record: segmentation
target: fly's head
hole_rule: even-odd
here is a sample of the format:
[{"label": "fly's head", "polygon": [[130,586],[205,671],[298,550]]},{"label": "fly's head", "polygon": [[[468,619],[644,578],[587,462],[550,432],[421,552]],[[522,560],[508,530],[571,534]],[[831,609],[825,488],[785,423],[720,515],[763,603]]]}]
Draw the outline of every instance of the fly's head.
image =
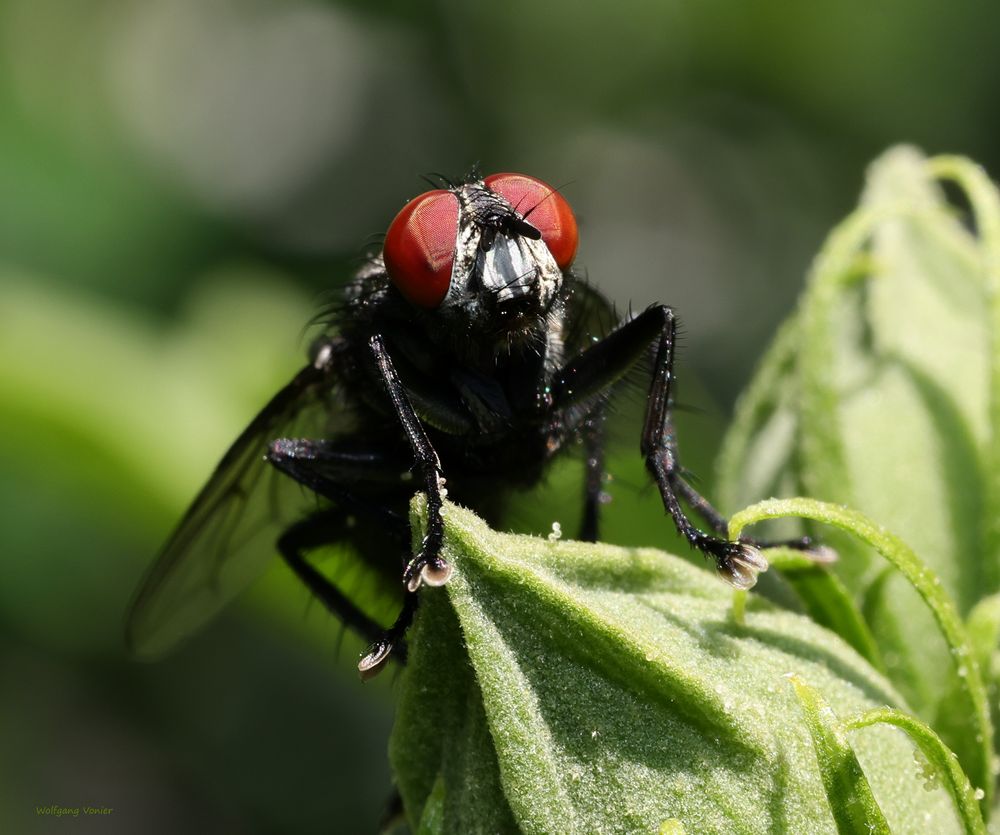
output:
[{"label": "fly's head", "polygon": [[429,191],[408,202],[389,227],[383,252],[386,269],[394,286],[410,304],[450,320],[448,329],[462,334],[462,338],[491,346],[493,351],[534,340],[545,329],[577,247],[577,227],[570,207],[559,193],[539,180],[519,174],[496,174],[451,188]]}]

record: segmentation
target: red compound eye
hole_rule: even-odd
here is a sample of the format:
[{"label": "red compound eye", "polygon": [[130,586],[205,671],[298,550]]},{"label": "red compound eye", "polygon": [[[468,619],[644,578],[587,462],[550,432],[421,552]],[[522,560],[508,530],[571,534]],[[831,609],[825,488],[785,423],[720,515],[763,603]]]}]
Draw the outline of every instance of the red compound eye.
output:
[{"label": "red compound eye", "polygon": [[407,203],[392,222],[386,235],[383,251],[386,268],[392,282],[404,297],[412,303],[421,307],[433,309],[441,303],[449,289],[457,235],[459,207],[456,196],[447,190],[435,190],[424,193]]},{"label": "red compound eye", "polygon": [[567,269],[572,262],[578,245],[578,231],[574,215],[566,200],[554,189],[540,180],[524,175],[512,173],[501,173],[488,176],[484,181],[486,186],[506,199],[533,226],[539,230],[555,261],[561,269]]}]

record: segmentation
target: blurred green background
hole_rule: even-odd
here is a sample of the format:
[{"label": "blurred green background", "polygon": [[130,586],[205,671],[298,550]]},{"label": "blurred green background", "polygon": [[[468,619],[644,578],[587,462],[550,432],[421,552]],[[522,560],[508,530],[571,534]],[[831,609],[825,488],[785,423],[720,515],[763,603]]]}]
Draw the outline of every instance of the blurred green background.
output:
[{"label": "blurred green background", "polygon": [[[303,359],[303,327],[323,295],[341,285],[370,235],[382,232],[404,201],[424,189],[420,173],[515,170],[561,185],[582,226],[578,265],[624,309],[663,300],[677,307],[686,330],[682,350],[683,449],[710,496],[712,454],[737,393],[778,322],[787,314],[824,232],[853,205],[866,162],[890,144],[910,140],[930,152],[963,152],[999,172],[1000,7],[914,2],[593,2],[311,2],[294,0],[0,0],[0,830],[7,832],[371,832],[391,787],[384,751],[392,714],[392,674],[362,686],[353,670],[358,648],[277,565],[229,614],[166,660],[150,666],[129,661],[122,648],[121,621],[132,588],[225,446]],[[606,539],[672,546],[667,525],[636,468],[638,428],[633,401],[622,408],[624,451],[613,459],[616,480]],[[514,520],[536,529],[571,516],[579,490],[567,469],[547,489],[552,503]],[[113,807],[107,817],[65,821],[37,815],[36,806]]]}]

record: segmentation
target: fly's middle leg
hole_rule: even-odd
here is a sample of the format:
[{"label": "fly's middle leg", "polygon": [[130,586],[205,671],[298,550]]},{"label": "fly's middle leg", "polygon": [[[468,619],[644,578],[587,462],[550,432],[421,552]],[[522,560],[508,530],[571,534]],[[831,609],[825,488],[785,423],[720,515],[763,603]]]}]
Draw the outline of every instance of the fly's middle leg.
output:
[{"label": "fly's middle leg", "polygon": [[599,537],[600,508],[605,499],[604,484],[605,472],[604,449],[604,411],[603,404],[599,404],[586,420],[582,429],[585,456],[584,473],[584,504],[579,536],[581,541],[596,542]]}]

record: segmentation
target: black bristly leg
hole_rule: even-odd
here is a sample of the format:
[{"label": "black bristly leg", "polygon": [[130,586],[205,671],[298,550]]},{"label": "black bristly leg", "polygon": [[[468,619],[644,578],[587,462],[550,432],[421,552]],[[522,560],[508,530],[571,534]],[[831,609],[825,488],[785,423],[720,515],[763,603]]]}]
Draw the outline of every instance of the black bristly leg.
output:
[{"label": "black bristly leg", "polygon": [[[715,509],[713,505],[692,487],[681,477],[677,476],[674,481],[674,487],[683,500],[705,520],[711,529],[721,536],[728,537],[728,522],[725,517]],[[672,452],[675,462],[677,458],[676,443],[671,444]],[[676,438],[672,424],[668,430],[669,437]]]},{"label": "black bristly leg", "polygon": [[[713,558],[720,574],[737,588],[750,588],[756,581],[757,574],[768,566],[759,549],[747,542],[732,542],[721,529],[718,536],[702,531],[688,519],[678,498],[680,476],[670,415],[676,323],[673,311],[668,306],[658,305],[649,308],[573,359],[555,375],[552,386],[552,409],[560,410],[598,394],[616,381],[640,360],[651,347],[655,346],[655,356],[640,447],[647,466],[658,488],[664,505],[682,536],[694,547]],[[724,519],[702,498],[694,507],[703,515],[710,509],[710,521],[724,523]]]},{"label": "black bristly leg", "polygon": [[387,495],[396,484],[402,489],[404,465],[382,451],[358,447],[348,448],[338,447],[327,440],[280,438],[271,442],[266,458],[272,466],[313,492],[335,503],[341,510],[375,519],[383,529],[399,540],[405,548],[408,544],[408,524],[406,518],[381,502],[360,496],[352,486],[356,484],[388,486]]},{"label": "black bristly leg", "polygon": [[[321,603],[347,626],[371,643],[382,639],[384,631],[382,627],[362,612],[320,572],[308,560],[305,555],[308,550],[343,539],[349,527],[349,513],[341,508],[331,508],[310,516],[292,525],[280,537],[277,544],[280,554],[298,578]],[[397,642],[390,647],[389,653],[400,661],[405,661],[406,650],[403,642]]]},{"label": "black bristly leg", "polygon": [[427,501],[427,530],[417,555],[410,559],[403,572],[403,580],[406,590],[402,609],[393,625],[374,641],[357,666],[364,680],[380,671],[411,624],[418,604],[417,590],[422,580],[430,585],[442,585],[450,578],[451,568],[440,556],[443,534],[441,485],[443,480],[439,459],[411,405],[381,336],[376,334],[369,338],[369,345],[387,393],[406,435],[414,457],[414,462],[423,478]]},{"label": "black bristly leg", "polygon": [[[702,517],[717,534],[728,537],[728,522],[701,494],[688,484],[684,478],[677,476],[674,481],[674,488],[684,501]],[[829,562],[836,558],[834,552],[824,546],[818,545],[808,536],[782,540],[761,540],[741,535],[741,541],[752,544],[760,549],[779,547],[786,547],[802,551],[810,552],[809,556],[818,562]],[[673,449],[676,460],[676,445]]]},{"label": "black bristly leg", "polygon": [[602,502],[604,473],[604,410],[602,405],[597,407],[587,419],[582,431],[585,451],[584,506],[579,535],[581,541],[596,542],[599,537],[600,506]]},{"label": "black bristly leg", "polygon": [[369,337],[369,345],[385,388],[413,452],[414,462],[422,477],[427,498],[427,530],[418,553],[410,561],[404,571],[403,580],[409,592],[414,593],[423,581],[432,586],[444,585],[450,577],[451,568],[440,555],[444,532],[441,512],[443,504],[441,492],[443,477],[439,459],[412,407],[381,336],[377,334]]},{"label": "black bristly leg", "polygon": [[403,605],[394,623],[389,629],[382,631],[365,652],[358,664],[358,669],[362,679],[367,680],[375,676],[382,670],[389,658],[395,656],[398,648],[402,647],[405,661],[405,650],[404,637],[412,622],[417,609],[419,598],[415,592],[407,591],[404,596]]},{"label": "black bristly leg", "polygon": [[368,641],[370,645],[358,665],[360,675],[365,681],[380,672],[391,657],[404,664],[406,657],[405,633],[411,624],[417,607],[418,596],[410,591],[405,594],[403,606],[393,625],[387,631],[363,613],[320,572],[305,557],[302,551],[342,539],[343,530],[336,534],[336,529],[345,527],[346,515],[338,508],[312,516],[290,527],[279,539],[278,548],[285,561],[300,580],[324,605],[328,610]]},{"label": "black bristly leg", "polygon": [[278,439],[272,443],[267,457],[270,463],[287,475],[320,495],[337,503],[337,507],[312,516],[288,529],[277,544],[283,557],[302,582],[334,613],[372,643],[357,666],[362,678],[367,679],[377,674],[392,657],[402,660],[406,657],[403,639],[416,611],[417,595],[411,591],[405,591],[403,606],[393,625],[386,631],[362,613],[304,558],[302,550],[345,539],[349,531],[348,515],[356,513],[374,519],[392,540],[397,540],[401,553],[409,553],[409,527],[406,519],[378,502],[359,497],[351,491],[350,482],[389,485],[400,481],[401,465],[397,459],[379,450],[340,447],[325,440],[295,439]]}]

